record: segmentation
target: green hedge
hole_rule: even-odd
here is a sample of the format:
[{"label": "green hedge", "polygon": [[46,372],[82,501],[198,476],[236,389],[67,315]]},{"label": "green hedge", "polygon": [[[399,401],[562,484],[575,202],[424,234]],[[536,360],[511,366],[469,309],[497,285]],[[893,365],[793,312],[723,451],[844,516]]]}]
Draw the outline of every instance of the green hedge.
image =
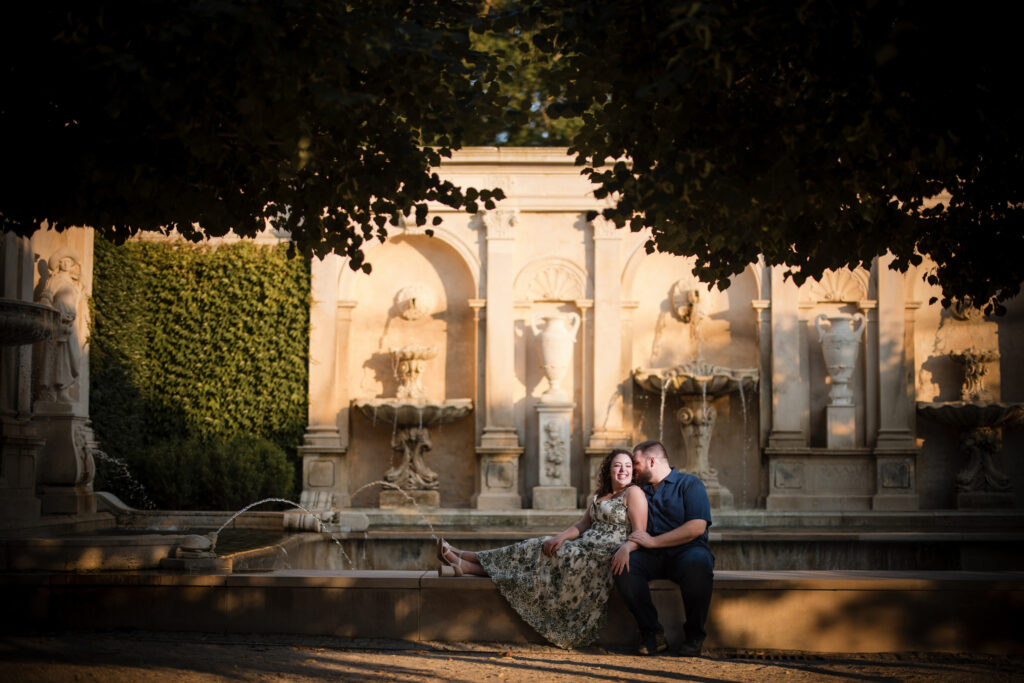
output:
[{"label": "green hedge", "polygon": [[[296,451],[306,424],[310,284],[308,264],[301,258],[288,259],[285,245],[270,247],[244,242],[215,248],[153,242],[131,242],[119,247],[96,238],[90,350],[90,414],[102,450],[127,464],[157,507],[179,509],[232,509],[253,501],[253,495],[286,497],[293,489],[297,471]],[[132,504],[140,504],[129,491],[116,491]],[[102,466],[98,464],[97,487],[104,485]]]}]

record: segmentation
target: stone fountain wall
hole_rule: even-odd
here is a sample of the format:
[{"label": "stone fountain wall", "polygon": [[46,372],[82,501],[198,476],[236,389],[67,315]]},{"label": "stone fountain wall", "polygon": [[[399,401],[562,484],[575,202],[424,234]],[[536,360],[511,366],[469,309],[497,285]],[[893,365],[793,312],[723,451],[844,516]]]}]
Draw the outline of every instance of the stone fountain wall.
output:
[{"label": "stone fountain wall", "polygon": [[[549,464],[542,407],[551,385],[543,367],[536,316],[579,316],[581,322],[561,384],[566,399],[560,409],[569,425],[562,461],[580,505],[592,488],[594,467],[610,448],[662,437],[676,466],[684,465],[685,441],[676,416],[683,397],[667,396],[663,414],[660,395],[641,389],[632,376],[636,368],[672,368],[696,360],[727,368],[757,371],[759,391],[719,396],[708,458],[738,508],[811,511],[948,509],[954,506],[953,478],[962,465],[954,432],[918,419],[914,403],[956,393],[959,380],[949,355],[956,334],[999,349],[1002,359],[991,368],[987,384],[1005,400],[1022,400],[1024,359],[1011,341],[1023,332],[1024,303],[1012,301],[1005,319],[951,323],[929,299],[938,292],[921,281],[921,269],[903,275],[889,270],[887,256],[860,270],[830,272],[799,287],[778,268],[753,263],[723,292],[708,289],[693,277],[689,259],[645,252],[647,237],[584,218],[587,211],[601,208],[563,150],[474,148],[461,151],[439,170],[456,183],[503,188],[508,198],[495,210],[471,216],[434,207],[442,222],[432,238],[413,227],[398,228],[387,243],[369,250],[372,275],[352,274],[337,257],[314,262],[309,427],[304,448],[308,464],[317,466],[317,486],[307,477],[307,499],[316,489],[341,506],[375,506],[375,490],[348,496],[381,477],[391,457],[390,431],[351,410],[353,400],[393,398],[396,386],[387,350],[409,343],[439,347],[422,378],[431,400],[469,398],[475,407],[472,417],[432,432],[428,464],[440,474],[441,507],[541,508],[533,493]],[[816,320],[822,316],[839,326],[842,316],[864,320],[856,340],[845,400],[834,406],[840,376],[826,362]],[[428,316],[405,316],[410,293],[423,292],[436,306]],[[1024,486],[1022,464],[1010,456],[1004,464],[1017,492]],[[1022,451],[1020,428],[1006,428],[1003,437],[1007,453]]]},{"label": "stone fountain wall", "polygon": [[[625,268],[623,295],[635,305],[627,331],[631,353],[630,368],[670,368],[698,361],[726,368],[758,368],[760,364],[756,310],[750,304],[759,299],[761,272],[755,265],[733,279],[733,285],[724,293],[700,283],[692,274],[693,260],[657,254],[648,256],[641,247],[631,254]],[[709,403],[717,413],[712,431],[709,456],[722,484],[733,493],[735,505],[740,508],[756,508],[765,495],[760,463],[758,394],[748,390],[742,396],[736,391]],[[645,438],[663,440],[677,467],[684,468],[686,444],[676,413],[684,404],[678,396],[667,395],[662,409],[661,396],[632,384],[629,388],[633,409],[629,416],[633,432]]]}]

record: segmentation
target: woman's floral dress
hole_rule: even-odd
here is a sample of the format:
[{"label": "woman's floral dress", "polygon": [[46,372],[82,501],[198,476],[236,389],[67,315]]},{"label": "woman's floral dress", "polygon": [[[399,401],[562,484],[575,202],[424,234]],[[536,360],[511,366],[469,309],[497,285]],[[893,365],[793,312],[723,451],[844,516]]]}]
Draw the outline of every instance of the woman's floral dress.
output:
[{"label": "woman's floral dress", "polygon": [[517,544],[477,553],[478,560],[509,603],[529,625],[549,641],[562,648],[570,648],[588,644],[596,640],[607,616],[605,608],[612,586],[611,559],[614,553],[627,538],[630,528],[625,503],[621,495],[598,503],[595,499],[590,508],[591,525],[577,539],[566,541],[550,559],[540,551],[545,538],[530,539]]}]

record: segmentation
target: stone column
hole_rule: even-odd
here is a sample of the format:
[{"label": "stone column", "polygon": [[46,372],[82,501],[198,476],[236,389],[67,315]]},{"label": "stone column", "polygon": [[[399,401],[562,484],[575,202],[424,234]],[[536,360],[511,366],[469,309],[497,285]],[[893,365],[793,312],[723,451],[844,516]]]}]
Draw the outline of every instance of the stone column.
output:
[{"label": "stone column", "polygon": [[888,359],[878,369],[879,421],[877,448],[883,450],[915,448],[913,419],[915,414],[912,387],[913,373],[913,340],[907,338],[907,331],[913,328],[912,317],[914,308],[908,308],[904,301],[904,275],[887,267],[892,257],[879,261],[878,272],[879,283],[878,304],[878,357]]},{"label": "stone column", "polygon": [[915,510],[919,508],[919,499],[916,490],[916,470],[915,409],[913,389],[914,364],[913,355],[913,315],[917,304],[905,303],[905,275],[889,268],[892,258],[889,254],[878,261],[878,357],[888,359],[878,367],[878,430],[875,448],[877,490],[871,507],[876,510]]},{"label": "stone column", "polygon": [[[10,339],[10,345],[0,345],[0,519],[10,523],[29,524],[38,520],[41,510],[40,502],[36,495],[36,468],[40,450],[45,443],[38,429],[31,421],[32,346],[30,342],[39,336],[26,328],[26,335]],[[0,296],[13,303],[10,312],[4,307],[3,314],[16,316],[15,307],[32,306],[33,273],[32,246],[28,238],[2,233],[0,240]],[[14,327],[13,320],[4,332],[5,339]]]},{"label": "stone column", "polygon": [[519,457],[523,451],[515,428],[512,386],[507,379],[508,371],[514,367],[513,286],[516,212],[494,211],[484,214],[483,221],[486,231],[486,255],[485,380],[484,429],[477,449],[478,461],[477,491],[472,504],[481,509],[515,509],[523,507],[519,490]]},{"label": "stone column", "polygon": [[308,424],[303,443],[298,449],[303,459],[303,486],[299,502],[306,508],[316,511],[350,507],[346,461],[348,401],[344,395],[347,352],[354,301],[338,301],[338,280],[343,261],[334,254],[321,259],[314,258],[311,265],[311,286],[313,297],[310,316],[309,389]]},{"label": "stone column", "polygon": [[[798,304],[799,292],[797,286],[790,280],[783,280],[783,267],[773,266],[771,273],[771,389],[772,427],[769,437],[769,448],[781,450],[806,448],[808,444],[806,430],[809,413],[809,392],[802,368],[799,309]],[[761,400],[765,400],[764,389]]]},{"label": "stone column", "polygon": [[758,299],[750,302],[757,319],[757,339],[759,351],[759,394],[761,398],[758,400],[759,418],[759,446],[763,447],[767,442],[768,436],[771,430],[771,402],[765,398],[772,396],[773,379],[771,369],[771,340],[772,336],[770,311],[771,301],[764,299]]},{"label": "stone column", "polygon": [[593,281],[594,293],[592,362],[593,378],[590,396],[593,425],[585,450],[588,466],[590,490],[596,486],[597,469],[602,460],[612,448],[629,448],[630,436],[624,428],[623,414],[625,409],[623,384],[630,382],[629,367],[623,365],[623,326],[621,292],[621,233],[616,230],[613,223],[599,216],[593,221]]}]

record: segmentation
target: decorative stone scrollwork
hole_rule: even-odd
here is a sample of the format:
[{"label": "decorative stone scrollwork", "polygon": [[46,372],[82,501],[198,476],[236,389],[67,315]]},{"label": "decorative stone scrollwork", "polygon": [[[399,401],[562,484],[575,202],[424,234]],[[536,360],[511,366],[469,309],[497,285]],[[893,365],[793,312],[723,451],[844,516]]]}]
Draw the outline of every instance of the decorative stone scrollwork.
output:
[{"label": "decorative stone scrollwork", "polygon": [[960,436],[960,451],[968,457],[968,465],[956,475],[957,491],[962,492],[1011,492],[1010,478],[996,467],[994,455],[1002,450],[1002,438],[999,430],[985,427],[963,432]]},{"label": "decorative stone scrollwork", "polygon": [[679,280],[671,287],[670,298],[672,309],[682,322],[699,325],[706,316],[709,303],[706,288],[698,287],[694,282]]},{"label": "decorative stone scrollwork", "polygon": [[402,318],[411,321],[421,320],[428,317],[436,311],[436,294],[430,287],[422,283],[415,283],[399,290],[395,297],[395,304],[399,311]]},{"label": "decorative stone scrollwork", "polygon": [[399,463],[385,472],[386,481],[403,490],[434,490],[439,488],[438,475],[426,465],[424,455],[432,446],[428,429],[423,427],[404,427],[397,430],[392,440],[392,447],[399,455]]},{"label": "decorative stone scrollwork", "polygon": [[543,444],[545,473],[548,478],[555,479],[561,478],[562,468],[568,457],[568,446],[563,436],[565,429],[565,421],[549,421],[545,426],[545,431]]},{"label": "decorative stone scrollwork", "polygon": [[819,280],[809,280],[801,289],[801,299],[807,303],[815,303],[822,302],[839,303],[843,302],[854,303],[866,300],[868,287],[869,273],[863,267],[852,270],[846,269],[826,271]]},{"label": "decorative stone scrollwork", "polygon": [[575,302],[586,298],[586,273],[573,262],[562,259],[545,259],[527,265],[516,278],[514,289],[517,299],[521,301],[550,301]]},{"label": "decorative stone scrollwork", "polygon": [[963,376],[964,380],[961,389],[961,401],[988,401],[992,400],[991,392],[984,387],[984,378],[987,373],[987,364],[1000,359],[1000,353],[993,351],[984,351],[973,349],[969,349],[961,352],[953,352],[949,354],[950,358],[963,366]]},{"label": "decorative stone scrollwork", "polygon": [[595,238],[611,238],[618,237],[617,229],[614,222],[599,215],[592,221]]},{"label": "decorative stone scrollwork", "polygon": [[514,237],[514,229],[518,221],[518,211],[497,210],[495,211],[487,211],[482,216],[482,220],[486,229],[488,239],[510,239]]}]

